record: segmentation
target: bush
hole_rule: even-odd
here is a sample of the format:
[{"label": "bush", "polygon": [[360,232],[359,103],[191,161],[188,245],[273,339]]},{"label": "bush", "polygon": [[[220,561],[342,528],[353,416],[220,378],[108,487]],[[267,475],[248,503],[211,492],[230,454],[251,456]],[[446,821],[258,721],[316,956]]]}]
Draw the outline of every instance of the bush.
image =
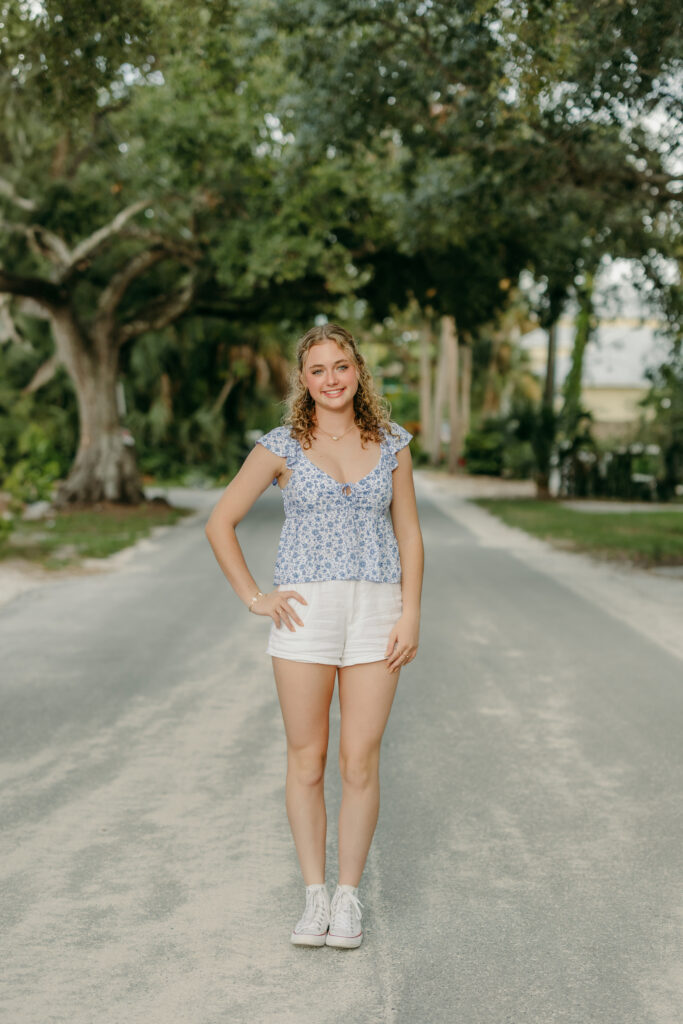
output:
[{"label": "bush", "polygon": [[51,439],[44,427],[34,422],[26,425],[17,439],[18,456],[2,482],[2,489],[8,492],[22,502],[32,502],[40,500],[51,500],[54,484],[62,475],[62,464]]},{"label": "bush", "polygon": [[0,516],[0,551],[6,545],[13,528],[13,520]]},{"label": "bush", "polygon": [[464,454],[467,471],[472,474],[501,476],[504,462],[505,435],[496,421],[488,421],[478,430],[468,433],[465,439],[465,450]]},{"label": "bush", "polygon": [[510,438],[504,446],[503,455],[503,468],[502,475],[507,478],[516,479],[532,479],[535,467],[535,456],[531,443]]}]

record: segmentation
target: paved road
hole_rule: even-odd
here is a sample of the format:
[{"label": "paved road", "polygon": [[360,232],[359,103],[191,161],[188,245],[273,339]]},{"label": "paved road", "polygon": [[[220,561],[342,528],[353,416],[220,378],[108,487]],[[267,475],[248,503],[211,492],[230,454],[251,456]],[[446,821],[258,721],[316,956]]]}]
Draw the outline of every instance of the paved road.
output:
[{"label": "paved road", "polygon": [[[284,806],[285,740],[266,647],[268,620],[248,614],[221,576],[202,532],[205,513],[163,533],[115,573],[63,580],[21,595],[0,609],[2,874],[0,1020],[18,1024],[138,1024],[290,1024],[454,1024],[679,1024],[683,1017],[682,723],[683,673],[676,655],[544,571],[462,524],[487,514],[456,500],[449,513],[422,487],[418,498],[427,556],[421,651],[401,678],[383,746],[380,820],[361,885],[366,940],[358,951],[292,948],[288,934],[302,907],[302,889]],[[281,516],[281,496],[270,488],[237,530],[260,586],[269,582]],[[328,885],[336,883],[338,704],[334,700],[327,781],[329,830]]]}]

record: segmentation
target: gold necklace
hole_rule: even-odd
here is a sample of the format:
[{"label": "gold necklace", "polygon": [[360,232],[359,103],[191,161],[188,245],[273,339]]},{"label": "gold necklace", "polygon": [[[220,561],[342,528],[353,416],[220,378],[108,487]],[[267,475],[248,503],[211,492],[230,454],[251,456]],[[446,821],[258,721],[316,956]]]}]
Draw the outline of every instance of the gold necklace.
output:
[{"label": "gold necklace", "polygon": [[344,437],[355,425],[356,427],[355,421],[340,435],[334,435],[326,431],[321,427],[317,423],[316,425],[317,429],[320,429],[324,433],[331,437],[333,440],[337,441]]}]

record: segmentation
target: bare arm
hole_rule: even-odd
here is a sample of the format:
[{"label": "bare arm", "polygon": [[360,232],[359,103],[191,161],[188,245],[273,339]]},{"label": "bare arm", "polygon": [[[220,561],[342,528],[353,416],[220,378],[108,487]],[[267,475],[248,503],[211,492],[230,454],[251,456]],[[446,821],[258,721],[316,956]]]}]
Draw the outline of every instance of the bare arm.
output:
[{"label": "bare arm", "polygon": [[424,564],[424,546],[419,522],[412,470],[412,459],[409,448],[405,446],[396,453],[398,467],[393,470],[393,496],[390,509],[395,534],[397,539],[401,566],[402,614],[390,635],[387,648],[388,668],[392,671],[401,664],[406,664],[415,657],[419,641],[420,612]]},{"label": "bare arm", "polygon": [[419,619],[424,565],[424,546],[419,522],[412,470],[412,458],[407,445],[397,453],[398,466],[393,472],[393,496],[390,510],[395,533],[398,543],[401,566],[403,610],[415,614]]},{"label": "bare arm", "polygon": [[[249,570],[236,535],[235,527],[242,520],[258,498],[282,471],[286,463],[285,458],[276,455],[260,444],[256,444],[244,461],[239,471],[228,485],[211,513],[205,528],[206,535],[221,569],[238,596],[247,606],[260,589]],[[287,596],[295,595],[305,602],[303,596],[292,590],[276,591],[267,592],[252,605],[254,612],[271,616],[279,628],[281,618],[287,620],[290,630],[288,612],[299,625],[304,624],[286,600]]]}]

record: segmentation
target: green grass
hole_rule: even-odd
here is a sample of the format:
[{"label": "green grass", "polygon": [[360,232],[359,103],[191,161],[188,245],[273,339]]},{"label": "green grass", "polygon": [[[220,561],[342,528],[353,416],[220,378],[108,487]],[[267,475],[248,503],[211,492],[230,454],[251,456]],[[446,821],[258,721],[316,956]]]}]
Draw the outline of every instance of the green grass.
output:
[{"label": "green grass", "polygon": [[549,541],[565,549],[587,552],[593,555],[610,560],[626,561],[645,567],[665,565],[683,565],[683,510],[643,512],[585,512],[567,508],[555,502],[520,499],[476,499],[476,503],[492,512],[509,525],[521,528],[533,535]]},{"label": "green grass", "polygon": [[58,569],[79,564],[83,558],[103,558],[131,545],[141,538],[148,536],[153,527],[172,524],[195,510],[188,508],[167,506],[159,502],[147,502],[137,506],[120,506],[113,503],[103,503],[93,508],[69,508],[53,513],[49,519],[33,522],[15,520],[11,533],[0,541],[0,559],[21,558],[37,563],[48,569]]}]

